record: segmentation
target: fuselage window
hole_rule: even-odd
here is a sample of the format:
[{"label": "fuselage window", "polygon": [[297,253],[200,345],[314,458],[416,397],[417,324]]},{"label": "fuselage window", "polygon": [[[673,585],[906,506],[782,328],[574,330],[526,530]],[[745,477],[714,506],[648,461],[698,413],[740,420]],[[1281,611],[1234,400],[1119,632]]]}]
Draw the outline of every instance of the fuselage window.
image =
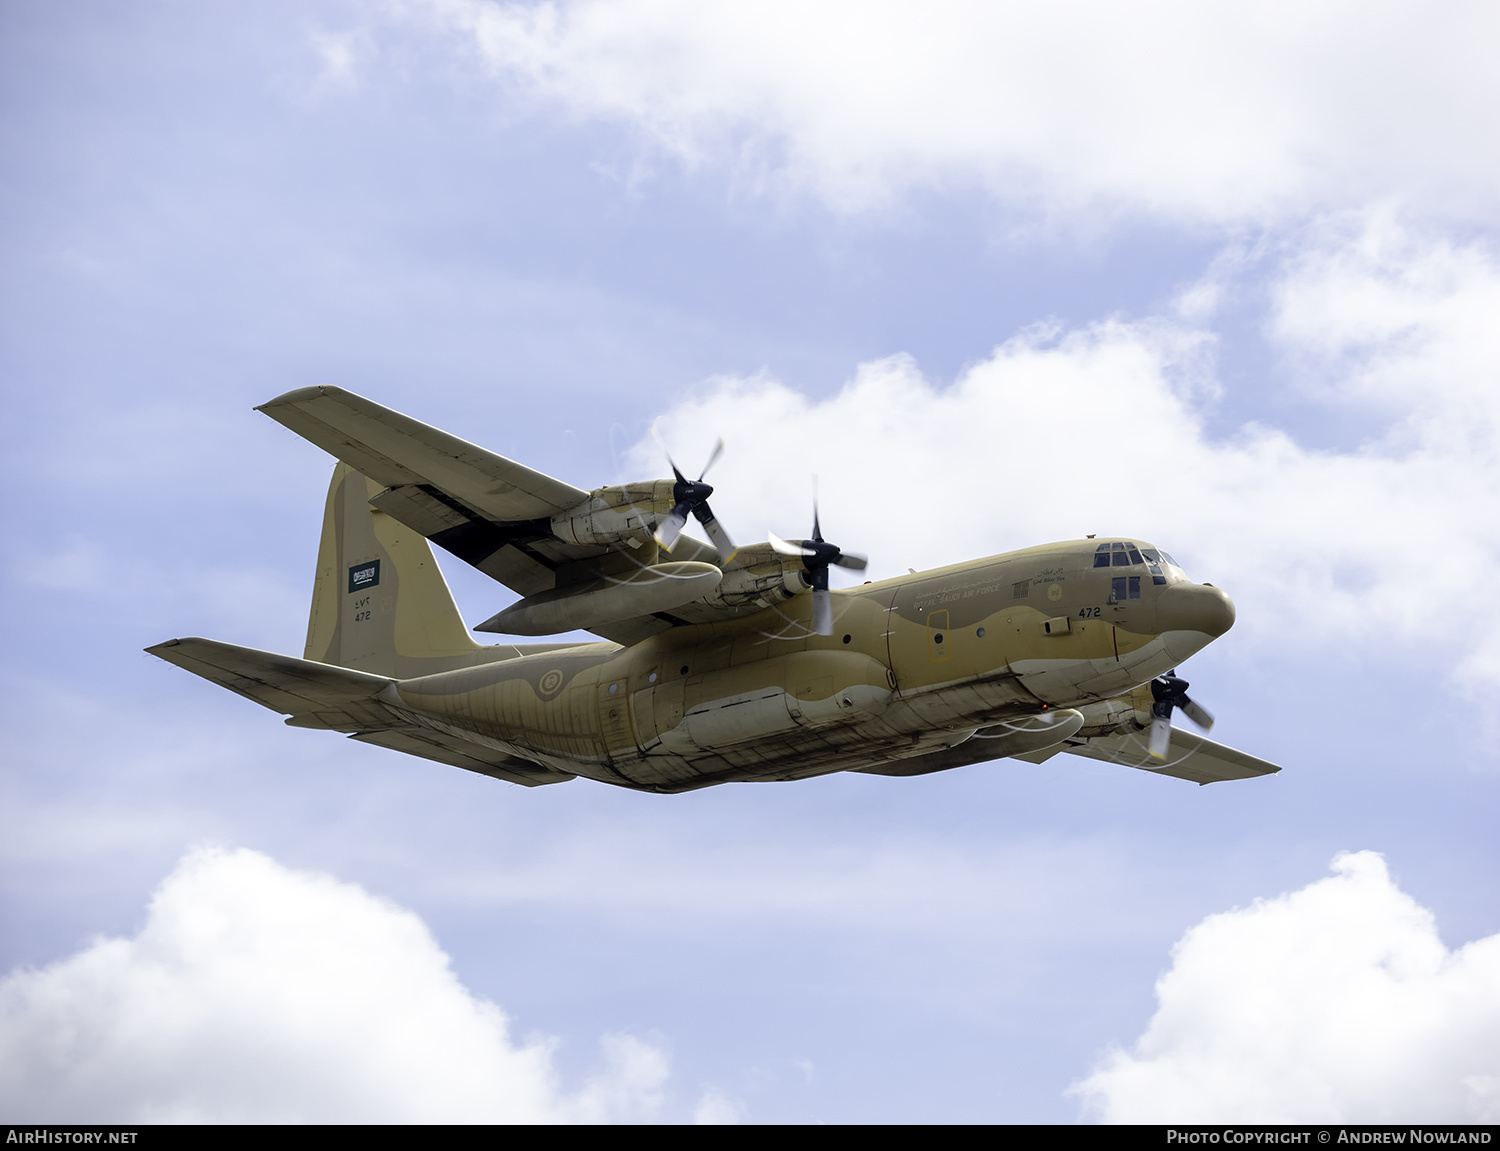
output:
[{"label": "fuselage window", "polygon": [[1131,576],[1129,577],[1113,577],[1112,582],[1112,597],[1116,602],[1128,599],[1140,599],[1140,576]]}]

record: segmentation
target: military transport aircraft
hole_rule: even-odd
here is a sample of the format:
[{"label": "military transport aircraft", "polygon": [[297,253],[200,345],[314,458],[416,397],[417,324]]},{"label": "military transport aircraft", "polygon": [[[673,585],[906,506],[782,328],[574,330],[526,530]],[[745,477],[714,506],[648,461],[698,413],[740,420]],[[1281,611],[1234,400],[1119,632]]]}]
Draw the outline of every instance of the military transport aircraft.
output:
[{"label": "military transport aircraft", "polygon": [[[336,387],[290,391],[257,409],[338,458],[326,504],[304,659],[198,638],[171,639],[146,650],[282,714],[292,726],[321,729],[527,786],[585,778],[638,790],[673,793],[731,781],[787,781],[842,771],[909,777],[1009,756],[1039,763],[1062,751],[1202,783],[1271,774],[1280,768],[1170,725],[1174,709],[1206,729],[1213,721],[1172,670],[1231,627],[1235,608],[1224,591],[1190,581],[1169,554],[1136,539],[1061,542],[831,592],[829,566],[863,570],[866,561],[823,539],[815,508],[812,538],[735,547],[707,505],[714,488],[671,467],[676,478],[583,491]],[[586,628],[600,641],[479,645],[465,629],[428,540],[521,595],[474,631],[537,637]],[[703,525],[712,547],[681,533],[690,515]]]}]

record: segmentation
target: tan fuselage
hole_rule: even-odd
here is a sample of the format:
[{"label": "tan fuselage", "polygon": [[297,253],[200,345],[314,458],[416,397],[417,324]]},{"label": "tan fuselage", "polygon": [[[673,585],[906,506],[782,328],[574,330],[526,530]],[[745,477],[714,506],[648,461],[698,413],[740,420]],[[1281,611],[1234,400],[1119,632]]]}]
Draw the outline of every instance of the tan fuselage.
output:
[{"label": "tan fuselage", "polygon": [[[385,702],[405,710],[414,721],[603,782],[671,792],[731,780],[785,780],[894,762],[960,743],[987,728],[1005,734],[1020,721],[1060,709],[1083,709],[1064,731],[1112,725],[1121,709],[1107,704],[1186,659],[1231,626],[1234,606],[1219,589],[1191,583],[1171,568],[1163,585],[1140,566],[1095,568],[1096,540],[1043,546],[836,592],[834,635],[811,634],[808,595],[730,622],[669,629],[629,648],[597,643],[403,681]],[[1116,579],[1137,580],[1139,598],[1112,595]]]}]

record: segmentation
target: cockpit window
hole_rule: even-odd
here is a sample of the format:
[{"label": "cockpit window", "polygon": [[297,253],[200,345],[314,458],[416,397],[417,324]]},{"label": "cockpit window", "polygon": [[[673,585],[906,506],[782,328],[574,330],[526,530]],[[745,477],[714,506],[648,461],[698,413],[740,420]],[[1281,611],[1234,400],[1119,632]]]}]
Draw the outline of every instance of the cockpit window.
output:
[{"label": "cockpit window", "polygon": [[1093,567],[1099,568],[1147,565],[1155,585],[1169,583],[1168,574],[1163,571],[1163,565],[1168,565],[1181,571],[1180,566],[1170,554],[1159,549],[1138,546],[1132,542],[1113,541],[1097,545]]},{"label": "cockpit window", "polygon": [[1144,561],[1141,552],[1132,544],[1117,541],[1098,545],[1094,561],[1094,567],[1127,566],[1141,565]]}]

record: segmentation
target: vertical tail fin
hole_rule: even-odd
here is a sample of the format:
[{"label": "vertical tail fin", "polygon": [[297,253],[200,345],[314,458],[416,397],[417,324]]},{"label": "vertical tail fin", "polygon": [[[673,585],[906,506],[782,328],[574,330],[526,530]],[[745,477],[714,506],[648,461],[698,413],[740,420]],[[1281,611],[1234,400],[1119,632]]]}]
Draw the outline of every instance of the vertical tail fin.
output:
[{"label": "vertical tail fin", "polygon": [[326,503],[304,658],[381,675],[408,678],[486,662],[495,657],[495,649],[479,645],[469,635],[426,540],[367,502],[384,488],[342,462],[335,468]]}]

